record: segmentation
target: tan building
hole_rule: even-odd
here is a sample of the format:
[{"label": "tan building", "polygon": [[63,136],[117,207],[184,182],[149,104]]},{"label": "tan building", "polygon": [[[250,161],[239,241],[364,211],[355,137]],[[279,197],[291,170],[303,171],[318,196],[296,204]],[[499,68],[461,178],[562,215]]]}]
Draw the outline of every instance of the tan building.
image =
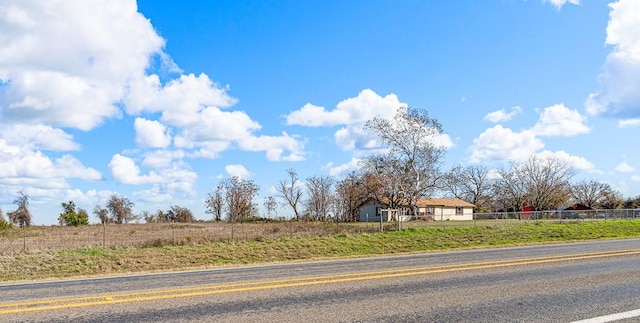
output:
[{"label": "tan building", "polygon": [[[411,217],[411,209],[407,206],[398,207],[397,213],[405,220],[413,219],[418,220],[436,221],[445,220],[473,220],[473,210],[475,205],[456,198],[420,198],[417,202],[418,211],[416,216]],[[365,222],[382,221],[388,221],[395,220],[394,211],[389,211],[388,205],[373,200],[361,207],[359,217],[361,222]]]}]

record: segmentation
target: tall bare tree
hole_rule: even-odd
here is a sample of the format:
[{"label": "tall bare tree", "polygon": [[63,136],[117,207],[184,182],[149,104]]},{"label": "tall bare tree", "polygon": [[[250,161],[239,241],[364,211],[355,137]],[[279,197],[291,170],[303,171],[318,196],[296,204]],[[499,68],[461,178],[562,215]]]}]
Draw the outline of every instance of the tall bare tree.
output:
[{"label": "tall bare tree", "polygon": [[269,196],[265,198],[264,202],[264,206],[267,213],[267,217],[271,217],[271,213],[275,213],[277,217],[277,214],[278,202],[274,196]]},{"label": "tall bare tree", "polygon": [[16,210],[7,213],[10,222],[21,227],[27,227],[31,225],[31,214],[29,208],[29,196],[25,192],[22,191],[18,192],[19,196],[12,202],[17,206]]},{"label": "tall bare tree", "polygon": [[419,197],[433,194],[442,175],[441,164],[446,150],[436,142],[442,133],[442,125],[435,119],[429,117],[426,110],[400,107],[392,119],[376,117],[366,122],[365,129],[379,139],[382,145],[388,149],[387,153],[372,155],[366,158],[363,164],[368,173],[377,174],[386,192],[387,197],[392,205],[395,198],[404,198],[411,209],[416,213],[416,202]]},{"label": "tall bare tree", "polygon": [[604,183],[593,180],[582,180],[572,185],[571,189],[573,197],[576,202],[584,205],[591,208],[598,207],[604,202],[607,197],[613,190],[609,184]]},{"label": "tall bare tree", "polygon": [[134,204],[131,200],[126,197],[117,195],[118,194],[112,194],[108,200],[106,204],[106,208],[110,214],[110,222],[122,224],[135,220],[135,217],[132,210]]},{"label": "tall bare tree", "polygon": [[621,193],[615,190],[610,190],[612,191],[606,192],[604,194],[604,199],[600,202],[599,207],[605,209],[617,209],[621,208],[624,204],[624,202],[623,197]]},{"label": "tall bare tree", "polygon": [[491,199],[492,180],[489,176],[490,169],[484,166],[476,165],[471,165],[464,167],[460,165],[456,165],[448,172],[443,177],[443,189],[450,195],[476,205],[475,212],[489,211]]},{"label": "tall bare tree", "polygon": [[494,187],[496,195],[502,197],[506,207],[518,211],[522,210],[522,205],[527,204],[535,211],[555,209],[568,203],[571,198],[571,186],[570,181],[576,172],[570,165],[554,157],[541,157],[534,155],[525,161],[521,162],[514,162],[509,170],[502,170],[498,171],[500,178],[496,180]]},{"label": "tall bare tree", "polygon": [[234,221],[253,216],[255,212],[254,200],[257,195],[259,188],[252,180],[248,180],[235,176],[223,181],[224,193],[224,198],[227,214],[227,218],[232,221]]},{"label": "tall bare tree", "polygon": [[330,212],[332,200],[332,191],[334,180],[331,176],[313,176],[308,178],[306,182],[307,194],[306,207],[307,213],[313,220],[326,221],[328,213]]},{"label": "tall bare tree", "polygon": [[205,213],[213,215],[215,221],[222,221],[222,216],[224,209],[224,183],[220,182],[212,193],[209,193],[207,200],[205,201],[205,205],[206,209]]},{"label": "tall bare tree", "polygon": [[168,217],[168,222],[182,222],[180,223],[194,222],[195,220],[194,216],[190,209],[176,205],[172,205],[166,213],[167,219]]},{"label": "tall bare tree", "polygon": [[296,220],[300,220],[299,205],[302,201],[303,190],[299,182],[298,175],[296,171],[292,169],[288,169],[287,173],[289,176],[288,180],[281,180],[276,188],[279,194],[279,197],[282,198],[285,203],[291,207],[294,213]]},{"label": "tall bare tree", "polygon": [[364,177],[352,172],[336,184],[336,198],[335,203],[339,205],[335,213],[338,213],[338,210],[342,212],[343,220],[352,222],[354,221],[358,221],[360,207],[366,202],[369,195],[366,184],[366,180]]},{"label": "tall bare tree", "polygon": [[102,207],[98,205],[97,204],[94,208],[93,213],[99,219],[101,224],[105,224],[110,222],[109,213],[107,209]]},{"label": "tall bare tree", "polygon": [[527,190],[527,182],[523,173],[514,171],[501,169],[497,171],[500,176],[494,180],[491,189],[493,200],[493,210],[499,210],[522,211],[523,207],[526,202]]}]

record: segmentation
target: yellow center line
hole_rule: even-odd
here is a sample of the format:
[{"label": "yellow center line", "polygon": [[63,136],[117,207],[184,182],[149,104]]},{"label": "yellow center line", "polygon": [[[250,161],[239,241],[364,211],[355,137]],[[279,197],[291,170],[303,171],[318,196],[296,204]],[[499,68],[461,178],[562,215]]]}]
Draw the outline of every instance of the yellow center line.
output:
[{"label": "yellow center line", "polygon": [[53,299],[17,302],[0,304],[0,315],[5,314],[64,309],[111,304],[169,299],[261,290],[307,286],[323,284],[337,283],[389,278],[462,271],[478,269],[485,269],[566,261],[582,260],[606,257],[636,255],[640,254],[640,249],[632,249],[612,252],[599,252],[578,254],[566,256],[554,256],[527,258],[456,264],[406,268],[358,273],[316,276],[236,283],[146,291]]}]

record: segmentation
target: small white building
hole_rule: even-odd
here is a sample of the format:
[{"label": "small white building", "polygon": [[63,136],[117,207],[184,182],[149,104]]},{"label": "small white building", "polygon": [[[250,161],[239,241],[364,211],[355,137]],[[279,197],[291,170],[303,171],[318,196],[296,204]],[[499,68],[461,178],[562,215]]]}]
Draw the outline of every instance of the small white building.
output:
[{"label": "small white building", "polygon": [[[418,214],[413,218],[417,220],[438,221],[445,220],[473,220],[473,210],[475,205],[457,198],[419,198],[416,204],[418,208]],[[388,205],[372,200],[360,208],[359,219],[362,222],[375,222],[384,221],[390,221],[394,219],[394,216],[389,217]],[[409,218],[411,211],[408,206],[403,206],[398,209],[398,213],[405,221]]]}]

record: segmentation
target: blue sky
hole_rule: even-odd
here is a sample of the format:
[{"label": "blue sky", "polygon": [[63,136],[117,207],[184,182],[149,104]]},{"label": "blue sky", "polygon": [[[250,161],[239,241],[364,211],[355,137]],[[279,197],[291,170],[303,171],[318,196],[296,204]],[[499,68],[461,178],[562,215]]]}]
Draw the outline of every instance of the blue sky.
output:
[{"label": "blue sky", "polygon": [[135,202],[135,212],[165,210],[175,204],[192,209],[197,217],[205,220],[203,201],[222,177],[239,176],[254,180],[261,188],[259,206],[291,167],[304,179],[313,175],[344,176],[370,150],[371,138],[361,130],[363,122],[374,116],[391,116],[398,106],[422,107],[443,124],[445,135],[438,139],[448,149],[444,169],[456,163],[501,167],[535,154],[554,155],[579,169],[577,177],[607,182],[626,196],[640,196],[640,153],[634,144],[640,128],[640,2],[633,0],[606,1],[572,0],[404,1],[162,1],[0,1],[0,160],[0,208],[9,212],[18,191],[29,193],[35,224],[55,224],[63,201],[74,200],[78,206],[91,210],[115,192]]}]

